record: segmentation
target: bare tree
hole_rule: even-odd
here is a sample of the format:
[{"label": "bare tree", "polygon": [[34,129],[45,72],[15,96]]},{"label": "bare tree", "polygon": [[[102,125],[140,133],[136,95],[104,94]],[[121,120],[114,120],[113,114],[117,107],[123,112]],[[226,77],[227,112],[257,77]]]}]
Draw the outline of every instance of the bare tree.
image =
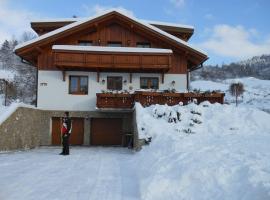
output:
[{"label": "bare tree", "polygon": [[236,100],[235,103],[236,101],[236,107],[238,104],[238,97],[243,94],[244,90],[244,85],[242,83],[238,82],[239,83],[232,83],[230,86],[229,90],[232,96],[235,96]]},{"label": "bare tree", "polygon": [[25,31],[21,36],[19,41],[20,43],[28,41],[37,37],[37,35],[33,32],[29,31]]}]

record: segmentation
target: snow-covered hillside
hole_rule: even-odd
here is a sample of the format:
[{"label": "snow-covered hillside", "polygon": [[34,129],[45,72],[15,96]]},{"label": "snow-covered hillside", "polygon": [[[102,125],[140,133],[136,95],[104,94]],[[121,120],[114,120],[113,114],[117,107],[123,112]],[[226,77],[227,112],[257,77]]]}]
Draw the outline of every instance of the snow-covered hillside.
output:
[{"label": "snow-covered hillside", "polygon": [[175,106],[173,107],[157,105],[142,109],[141,105],[137,104],[137,116],[140,138],[147,138],[152,137],[152,141],[149,146],[144,146],[141,152],[139,152],[139,166],[141,197],[148,200],[178,199],[201,200],[218,199],[239,200],[237,199],[253,200],[270,199],[270,147],[269,143],[270,139],[270,115],[265,112],[253,108],[241,107],[237,108],[231,105],[210,104],[206,102],[199,105],[192,104],[185,106]]},{"label": "snow-covered hillside", "polygon": [[240,82],[244,84],[245,91],[242,98],[239,98],[242,106],[246,106],[256,108],[258,108],[265,111],[270,112],[270,80],[262,80],[250,77],[245,78],[233,79],[229,79],[222,81],[218,82],[199,80],[191,82],[192,89],[198,89],[202,91],[213,90],[220,90],[226,93],[225,97],[225,101],[232,103],[235,101],[235,98],[231,96],[228,89],[229,89],[229,85],[234,82]]}]

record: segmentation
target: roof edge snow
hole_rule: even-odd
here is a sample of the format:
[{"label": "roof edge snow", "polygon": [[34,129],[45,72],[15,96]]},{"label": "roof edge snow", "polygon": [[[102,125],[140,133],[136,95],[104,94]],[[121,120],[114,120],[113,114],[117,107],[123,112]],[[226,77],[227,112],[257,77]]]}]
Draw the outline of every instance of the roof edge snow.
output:
[{"label": "roof edge snow", "polygon": [[87,46],[69,45],[53,45],[52,49],[55,50],[61,50],[80,51],[85,51],[104,52],[119,52],[138,53],[164,53],[169,54],[174,52],[170,49],[151,48],[145,48],[127,47],[111,47],[93,46]]}]

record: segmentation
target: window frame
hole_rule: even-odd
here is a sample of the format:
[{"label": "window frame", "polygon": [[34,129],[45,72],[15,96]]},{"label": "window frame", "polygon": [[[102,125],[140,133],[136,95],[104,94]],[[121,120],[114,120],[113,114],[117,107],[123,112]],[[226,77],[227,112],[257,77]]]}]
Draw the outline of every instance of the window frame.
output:
[{"label": "window frame", "polygon": [[[123,88],[123,77],[121,76],[107,76],[107,90],[121,91]],[[121,78],[121,89],[109,89],[109,86],[108,88],[109,84],[109,79],[111,78]]]},{"label": "window frame", "polygon": [[[140,48],[151,48],[151,43],[149,42],[137,42],[136,45],[136,47]],[[146,46],[146,45],[150,45],[147,47]],[[141,45],[140,47],[138,46]]]},{"label": "window frame", "polygon": [[[93,46],[93,41],[91,40],[78,40],[78,45],[81,46]],[[81,44],[86,44],[87,43],[92,45],[83,45]]]},{"label": "window frame", "polygon": [[[159,77],[140,77],[140,89],[151,89],[158,90],[159,88]],[[148,87],[149,83],[150,80],[154,80],[153,79],[157,80],[157,88],[150,88]],[[147,87],[149,88],[142,88],[142,81],[143,79],[147,79]]]},{"label": "window frame", "polygon": [[[70,75],[69,78],[69,94],[72,95],[88,95],[89,89],[89,77],[85,75]],[[81,78],[87,78],[87,92],[85,93],[79,90],[81,90]],[[74,77],[78,79],[77,82],[77,90],[76,92],[72,92],[71,89],[71,79]]]},{"label": "window frame", "polygon": [[[108,41],[107,44],[108,47],[122,47],[123,45],[121,41]],[[116,44],[120,44],[120,46],[114,46]],[[111,46],[112,44],[113,46]]]}]

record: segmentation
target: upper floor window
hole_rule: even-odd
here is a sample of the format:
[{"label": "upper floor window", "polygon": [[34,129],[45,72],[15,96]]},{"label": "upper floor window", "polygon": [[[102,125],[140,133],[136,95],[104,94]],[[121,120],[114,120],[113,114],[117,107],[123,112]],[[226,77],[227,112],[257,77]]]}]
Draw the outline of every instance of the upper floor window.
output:
[{"label": "upper floor window", "polygon": [[143,89],[159,89],[159,78],[157,77],[141,77],[140,80],[140,88]]},{"label": "upper floor window", "polygon": [[69,79],[69,94],[86,95],[88,94],[88,76],[70,76]]},{"label": "upper floor window", "polygon": [[114,47],[121,47],[122,46],[122,42],[113,41],[109,41],[108,43],[107,41],[107,46]]},{"label": "upper floor window", "polygon": [[122,90],[122,77],[118,76],[108,76],[107,79],[107,89],[112,90]]},{"label": "upper floor window", "polygon": [[151,44],[147,42],[137,42],[137,44],[136,44],[138,48],[150,48],[151,46]]},{"label": "upper floor window", "polygon": [[93,42],[92,41],[84,40],[79,40],[78,43],[80,46],[92,46],[93,44]]}]

